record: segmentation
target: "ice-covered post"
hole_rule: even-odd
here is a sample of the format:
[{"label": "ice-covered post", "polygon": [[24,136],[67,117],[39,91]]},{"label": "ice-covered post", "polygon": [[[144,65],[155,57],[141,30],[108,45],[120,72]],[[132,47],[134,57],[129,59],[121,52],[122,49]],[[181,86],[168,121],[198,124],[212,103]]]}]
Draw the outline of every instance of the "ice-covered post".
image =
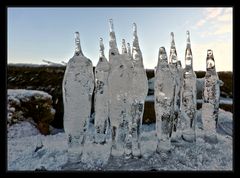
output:
[{"label": "ice-covered post", "polygon": [[174,34],[175,33],[171,32],[171,42],[170,51],[169,62],[170,68],[174,76],[175,82],[174,102],[174,112],[173,125],[172,140],[175,139],[181,135],[177,135],[176,130],[177,132],[177,125],[179,125],[178,120],[179,122],[180,112],[180,91],[182,83],[181,78],[181,74],[182,76],[181,70],[178,66],[178,60],[176,48],[174,38]]},{"label": "ice-covered post", "polygon": [[96,66],[95,71],[95,98],[94,103],[95,107],[95,118],[94,122],[95,130],[95,142],[103,144],[106,140],[106,136],[108,128],[108,82],[109,68],[110,70],[109,64],[104,54],[104,47],[103,40],[104,39],[100,38],[100,53],[99,60]]},{"label": "ice-covered post", "polygon": [[159,50],[158,60],[158,64],[156,68],[155,80],[154,85],[154,104],[156,116],[156,129],[158,141],[157,148],[157,152],[161,154],[166,155],[168,151],[172,150],[171,149],[171,144],[170,140],[172,131],[173,120],[174,110],[174,99],[175,81],[174,77],[170,69],[167,58],[167,54],[165,48],[161,47]]},{"label": "ice-covered post", "polygon": [[79,161],[82,152],[85,139],[86,129],[87,129],[90,116],[91,108],[92,95],[94,87],[94,81],[93,68],[91,60],[85,57],[82,52],[80,44],[79,32],[75,32],[75,49],[74,56],[68,61],[65,72],[62,85],[63,94],[64,116],[64,130],[68,137],[68,160],[71,162]]},{"label": "ice-covered post", "polygon": [[110,33],[109,32],[110,37],[109,46],[110,47],[109,50],[109,61],[110,65],[112,64],[112,60],[113,56],[118,55],[119,55],[119,52],[117,46],[116,38],[114,30],[113,20],[111,19],[109,19]]},{"label": "ice-covered post", "polygon": [[128,126],[129,130],[128,138],[130,137],[132,140],[132,145],[131,150],[129,153],[136,157],[141,157],[140,140],[141,128],[144,110],[144,106],[146,95],[147,97],[148,89],[148,82],[145,69],[144,69],[142,53],[141,52],[139,45],[137,33],[137,28],[136,23],[133,23],[133,39],[132,52],[133,56],[131,58],[130,47],[130,43],[129,46],[129,52],[128,54],[130,59],[133,63],[133,74],[131,86],[130,103],[131,101],[131,119]]},{"label": "ice-covered post", "polygon": [[130,112],[130,93],[132,81],[132,64],[128,54],[124,53],[125,54],[119,54],[116,44],[116,40],[115,35],[113,31],[113,24],[111,19],[110,22],[110,39],[109,46],[110,44],[109,56],[110,70],[108,79],[109,93],[108,102],[109,100],[109,115],[111,126],[112,139],[112,143],[111,154],[114,156],[122,156],[124,153],[124,149],[126,140],[126,136],[128,131],[128,124]]},{"label": "ice-covered post", "polygon": [[202,119],[204,128],[205,136],[206,140],[212,142],[217,142],[216,125],[217,125],[219,109],[220,91],[220,84],[217,72],[216,72],[214,56],[213,55],[213,51],[209,49],[208,51],[207,49],[206,67],[205,82],[205,86],[203,90],[203,94],[202,115]]},{"label": "ice-covered post", "polygon": [[185,68],[183,72],[183,84],[181,92],[181,118],[182,134],[182,138],[186,141],[192,142],[196,141],[195,126],[196,122],[195,119],[197,107],[197,103],[196,94],[197,96],[196,87],[196,75],[193,69],[193,59],[190,40],[190,34],[188,30],[187,33],[187,44],[185,52]]}]

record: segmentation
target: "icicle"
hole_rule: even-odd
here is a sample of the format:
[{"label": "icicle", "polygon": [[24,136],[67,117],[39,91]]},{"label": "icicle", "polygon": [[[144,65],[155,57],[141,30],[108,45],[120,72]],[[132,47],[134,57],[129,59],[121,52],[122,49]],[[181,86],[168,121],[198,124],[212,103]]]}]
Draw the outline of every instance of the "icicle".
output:
[{"label": "icicle", "polygon": [[132,59],[131,49],[130,44],[131,43],[127,43],[127,52],[130,58]]},{"label": "icicle", "polygon": [[190,34],[188,30],[187,33],[187,44],[185,54],[185,63],[186,65],[183,74],[183,82],[181,94],[181,106],[182,110],[181,111],[182,115],[181,120],[183,132],[182,130],[182,138],[187,141],[192,142],[196,141],[196,137],[195,128],[196,120],[197,101],[196,97],[197,93],[196,88],[196,75],[193,69],[192,60],[193,59],[192,54],[190,40]]},{"label": "icicle", "polygon": [[133,23],[133,47],[132,45],[133,54],[133,56],[135,51],[139,51],[140,49],[138,39],[137,32],[137,28],[136,23]]},{"label": "icicle", "polygon": [[169,57],[170,59],[169,60],[171,64],[175,64],[176,66],[177,60],[177,54],[175,44],[174,38],[174,34],[175,33],[171,32],[171,42],[170,53]]},{"label": "icicle", "polygon": [[206,67],[205,82],[203,94],[202,114],[202,118],[205,134],[205,139],[206,141],[215,143],[217,142],[216,125],[217,127],[219,109],[220,91],[220,84],[217,72],[216,72],[214,59],[213,52],[212,50],[207,50]]},{"label": "icicle", "polygon": [[114,28],[113,21],[112,19],[109,19],[110,32],[114,32]]},{"label": "icicle", "polygon": [[80,44],[79,33],[75,32],[75,43],[76,46],[75,51],[75,55],[68,61],[64,75],[62,86],[63,96],[64,116],[63,121],[64,119],[64,130],[68,137],[68,161],[73,162],[78,162],[82,154],[86,136],[86,131],[88,127],[89,120],[91,112],[92,98],[93,91],[94,87],[94,79],[93,68],[91,60],[84,56],[83,56]]},{"label": "icicle", "polygon": [[122,39],[122,54],[126,54],[125,53],[127,54],[127,50],[125,40],[126,39]]},{"label": "icicle", "polygon": [[174,105],[174,96],[175,80],[173,75],[170,69],[170,67],[167,61],[167,56],[166,51],[164,47],[159,48],[158,63],[157,70],[156,72],[154,86],[154,94],[155,102],[154,104],[156,116],[156,129],[158,141],[157,152],[165,154],[167,152],[171,149],[171,144],[170,140],[172,131],[173,119],[174,111],[173,113]]},{"label": "icicle", "polygon": [[113,21],[112,19],[109,20],[110,32],[110,36],[109,47],[110,45],[109,54],[109,61],[111,65],[112,61],[113,56],[118,55],[119,53],[117,46],[116,38],[114,30]]},{"label": "icicle", "polygon": [[170,33],[171,37],[171,48],[175,48],[174,34],[173,32]]},{"label": "icicle", "polygon": [[180,100],[182,80],[181,79],[182,72],[180,68],[178,68],[178,61],[176,48],[174,38],[174,34],[175,33],[171,32],[171,44],[170,48],[169,65],[175,80],[174,82],[175,87],[174,98],[174,108],[173,125],[172,136],[171,141],[177,141],[180,137],[179,138],[179,133],[177,133],[177,128],[179,128],[180,112]]},{"label": "icicle", "polygon": [[[129,129],[128,131],[129,137],[127,138],[132,139],[132,155],[136,157],[142,156],[141,155],[140,144],[141,128],[143,115],[144,111],[144,107],[145,99],[147,95],[148,91],[148,82],[145,69],[144,68],[142,54],[139,46],[137,32],[137,27],[135,23],[133,23],[133,46],[132,44],[133,57],[131,56],[130,49],[130,45],[129,43],[128,48],[130,59],[134,59],[131,61],[134,65],[133,70],[130,71],[133,73],[130,95],[129,97],[131,102],[131,120],[128,127]],[[128,144],[125,146],[130,148]],[[129,151],[127,151],[128,155]]]},{"label": "icicle", "polygon": [[83,55],[80,43],[79,32],[75,32],[75,55],[80,56],[78,55],[82,56],[83,56]]},{"label": "icicle", "polygon": [[[159,50],[158,56],[158,60],[157,69],[162,66],[160,65],[162,64],[167,64],[168,62],[167,55],[166,51],[164,47],[160,47]],[[157,73],[157,70],[156,71]]]},{"label": "icicle", "polygon": [[110,67],[108,62],[104,55],[104,49],[103,40],[104,39],[100,38],[100,53],[99,60],[96,66],[95,71],[95,103],[94,101],[95,107],[95,119],[94,123],[95,129],[95,142],[104,144],[106,141],[106,136],[108,127],[108,83],[107,81]]},{"label": "icicle", "polygon": [[192,70],[193,63],[192,62],[192,54],[191,47],[190,38],[190,34],[188,30],[187,32],[187,46],[185,52],[185,61],[186,69],[188,70]]},{"label": "icicle", "polygon": [[187,38],[187,48],[191,48],[190,37],[190,32],[188,31],[186,32]]},{"label": "icicle", "polygon": [[207,53],[206,66],[206,70],[215,70],[215,63],[214,59],[213,52],[212,50],[208,50]]}]

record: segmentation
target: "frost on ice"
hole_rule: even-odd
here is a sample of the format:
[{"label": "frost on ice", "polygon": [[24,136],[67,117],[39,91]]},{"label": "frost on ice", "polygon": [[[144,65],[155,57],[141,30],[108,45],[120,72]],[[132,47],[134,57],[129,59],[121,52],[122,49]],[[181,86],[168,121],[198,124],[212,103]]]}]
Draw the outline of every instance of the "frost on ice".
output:
[{"label": "frost on ice", "polygon": [[208,50],[207,53],[206,64],[205,85],[203,93],[202,115],[203,124],[205,132],[205,136],[208,141],[216,142],[217,141],[216,132],[216,128],[218,120],[219,107],[220,93],[220,84],[217,72],[216,71],[214,58],[212,50]]},{"label": "frost on ice", "polygon": [[175,81],[174,77],[170,69],[167,59],[167,55],[164,47],[161,47],[159,50],[158,62],[156,70],[154,88],[155,103],[156,123],[156,127],[158,142],[157,151],[164,154],[171,150],[171,144],[170,139],[172,131],[173,120],[174,112],[174,99]]},{"label": "frost on ice", "polygon": [[102,143],[102,144],[106,141],[106,137],[108,126],[108,78],[110,67],[108,62],[104,54],[104,49],[103,40],[104,39],[100,38],[100,57],[95,69],[95,104],[95,118],[94,122],[95,128],[95,142],[98,143]]},{"label": "frost on ice", "polygon": [[75,43],[76,46],[74,55],[68,62],[64,76],[63,83],[63,93],[64,115],[64,129],[68,137],[68,145],[69,161],[78,161],[82,153],[82,150],[85,139],[86,129],[87,129],[90,116],[92,95],[94,87],[94,81],[93,68],[91,60],[85,57],[82,52],[80,44],[79,32],[76,32]]},{"label": "frost on ice", "polygon": [[195,125],[195,116],[197,108],[197,102],[196,95],[197,97],[196,84],[196,75],[193,69],[193,65],[192,60],[193,60],[190,41],[190,34],[188,30],[187,32],[187,44],[185,52],[185,68],[183,72],[183,84],[181,92],[181,117],[182,137],[183,139],[190,142],[194,142],[196,140]]}]

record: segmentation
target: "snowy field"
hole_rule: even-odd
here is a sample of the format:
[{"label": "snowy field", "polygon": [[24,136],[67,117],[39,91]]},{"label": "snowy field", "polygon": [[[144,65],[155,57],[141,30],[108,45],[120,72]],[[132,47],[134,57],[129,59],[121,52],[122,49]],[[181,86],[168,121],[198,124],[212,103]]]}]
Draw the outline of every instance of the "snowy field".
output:
[{"label": "snowy field", "polygon": [[33,170],[59,170],[64,171],[69,170],[86,171],[94,171],[98,170],[107,171],[130,171],[134,170],[139,171],[151,171],[174,170],[232,170],[232,160],[233,156],[232,149],[232,113],[220,110],[219,119],[219,124],[217,128],[218,135],[218,144],[206,143],[203,138],[203,133],[201,119],[201,112],[198,111],[197,127],[196,131],[197,137],[196,143],[189,143],[182,141],[172,144],[172,152],[165,156],[161,156],[155,152],[157,142],[155,131],[155,124],[143,125],[143,133],[141,139],[141,147],[143,155],[141,158],[131,158],[127,159],[120,157],[110,157],[110,131],[108,135],[108,143],[105,145],[98,145],[92,143],[93,124],[90,124],[87,136],[87,140],[82,158],[78,163],[72,164],[67,164],[67,138],[63,130],[52,129],[51,135],[45,136],[40,134],[34,126],[27,121],[12,125],[8,130],[8,170]]}]

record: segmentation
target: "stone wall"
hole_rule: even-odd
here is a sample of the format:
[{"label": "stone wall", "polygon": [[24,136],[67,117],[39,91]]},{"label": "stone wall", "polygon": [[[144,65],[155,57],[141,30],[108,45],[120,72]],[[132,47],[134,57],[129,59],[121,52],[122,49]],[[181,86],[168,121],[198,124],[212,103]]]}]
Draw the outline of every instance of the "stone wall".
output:
[{"label": "stone wall", "polygon": [[46,92],[34,90],[16,89],[8,89],[7,94],[7,109],[8,113],[7,122],[7,126],[10,126],[16,123],[18,123],[22,121],[28,121],[34,124],[42,134],[47,135],[50,133],[49,127],[51,122],[54,120],[55,111],[52,106],[52,96],[46,93]]}]

